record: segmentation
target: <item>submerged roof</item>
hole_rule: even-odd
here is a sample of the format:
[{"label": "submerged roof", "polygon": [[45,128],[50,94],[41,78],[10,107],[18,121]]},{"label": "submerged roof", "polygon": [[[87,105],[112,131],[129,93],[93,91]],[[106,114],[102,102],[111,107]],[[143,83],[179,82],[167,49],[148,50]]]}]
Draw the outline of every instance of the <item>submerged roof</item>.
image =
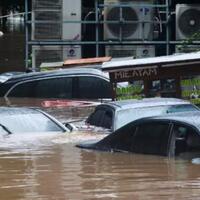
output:
[{"label": "submerged roof", "polygon": [[102,70],[107,71],[112,71],[112,70],[124,67],[126,68],[131,67],[141,66],[158,65],[158,64],[164,67],[170,64],[183,63],[197,62],[197,60],[200,64],[200,52],[194,52],[192,53],[181,54],[177,54],[166,56],[155,57],[145,58],[135,59],[112,61],[103,63],[102,68]]},{"label": "submerged roof", "polygon": [[190,102],[185,100],[174,98],[166,98],[156,97],[154,98],[145,98],[140,100],[132,99],[133,100],[128,100],[114,101],[103,104],[104,105],[108,105],[112,107],[115,107],[115,109],[119,109],[119,110],[123,109],[134,108],[148,107],[168,105],[175,105],[190,104]]}]

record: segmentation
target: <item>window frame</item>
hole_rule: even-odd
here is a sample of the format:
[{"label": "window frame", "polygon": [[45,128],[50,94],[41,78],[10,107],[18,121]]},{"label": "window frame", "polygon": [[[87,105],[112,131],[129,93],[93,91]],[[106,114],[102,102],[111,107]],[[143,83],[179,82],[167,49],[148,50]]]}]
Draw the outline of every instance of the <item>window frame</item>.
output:
[{"label": "window frame", "polygon": [[[59,78],[66,78],[71,77],[72,79],[72,99],[78,99],[79,97],[75,95],[79,92],[79,84],[77,80],[80,78],[78,77],[92,77],[101,79],[109,83],[107,84],[111,84],[110,83],[109,80],[104,77],[96,75],[90,74],[70,74],[68,75],[55,75],[46,77],[34,78],[29,80],[25,80],[19,81],[15,83],[5,92],[4,97],[7,98],[12,97],[10,96],[9,96],[12,91],[16,89],[19,85],[25,84],[31,82],[39,81],[43,80],[47,80]],[[112,86],[110,85],[111,90],[112,88]],[[102,99],[104,98],[100,98],[98,99]],[[35,98],[34,96],[33,98]],[[111,95],[112,97],[112,94]]]}]

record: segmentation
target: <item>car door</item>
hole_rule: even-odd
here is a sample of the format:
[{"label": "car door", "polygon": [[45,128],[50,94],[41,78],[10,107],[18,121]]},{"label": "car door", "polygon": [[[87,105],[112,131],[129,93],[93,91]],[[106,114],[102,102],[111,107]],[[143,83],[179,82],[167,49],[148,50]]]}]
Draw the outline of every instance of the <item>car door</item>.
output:
[{"label": "car door", "polygon": [[164,155],[164,156],[168,155],[169,151],[169,144],[171,136],[171,125],[169,121],[157,120],[141,120],[138,124],[133,138],[132,149],[133,152],[138,153],[147,154],[160,155]]}]

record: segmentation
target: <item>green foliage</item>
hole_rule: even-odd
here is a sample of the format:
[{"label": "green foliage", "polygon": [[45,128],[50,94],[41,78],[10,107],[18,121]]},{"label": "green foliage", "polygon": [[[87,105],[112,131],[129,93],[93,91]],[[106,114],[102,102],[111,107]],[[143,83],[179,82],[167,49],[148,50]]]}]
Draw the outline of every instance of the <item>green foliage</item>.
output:
[{"label": "green foliage", "polygon": [[142,88],[140,85],[129,85],[126,87],[121,87],[116,89],[117,100],[133,99],[140,99],[143,97],[141,96]]},{"label": "green foliage", "polygon": [[185,53],[193,51],[200,51],[200,47],[198,46],[195,47],[195,45],[191,47],[191,45],[195,44],[195,41],[200,41],[200,29],[199,31],[195,33],[190,37],[184,40],[183,43],[184,44],[178,45],[178,50]]}]

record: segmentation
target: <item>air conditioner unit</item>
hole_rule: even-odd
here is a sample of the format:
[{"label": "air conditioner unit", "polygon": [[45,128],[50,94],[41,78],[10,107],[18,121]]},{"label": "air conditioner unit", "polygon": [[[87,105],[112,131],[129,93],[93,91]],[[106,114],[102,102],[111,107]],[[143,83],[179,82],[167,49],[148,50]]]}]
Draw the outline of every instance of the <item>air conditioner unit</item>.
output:
[{"label": "air conditioner unit", "polygon": [[81,58],[81,47],[78,45],[68,45],[66,46],[33,46],[32,49],[32,68],[34,69],[38,68],[41,64],[42,63],[47,62],[57,62],[61,61],[61,62],[67,59],[72,59]]},{"label": "air conditioner unit", "polygon": [[[77,23],[81,21],[81,15],[82,11],[81,4],[82,4],[81,0],[32,0],[32,31],[31,36],[32,34],[32,40],[45,41],[53,41],[57,40],[64,41],[81,41],[81,23]],[[41,62],[54,62],[63,61],[68,58],[81,58],[81,45],[69,45],[61,46],[55,45],[57,46],[32,46],[32,67],[36,68],[40,66]]]},{"label": "air conditioner unit", "polygon": [[[153,1],[151,0],[136,1],[126,0],[127,1],[119,0],[104,0],[104,4],[106,5],[104,8],[104,20],[108,22],[104,24],[104,39],[107,40],[117,40],[121,39],[130,40],[139,40],[146,39],[150,40],[153,36],[153,23],[149,23],[153,21],[153,8],[149,7],[148,5],[151,5]],[[116,23],[109,23],[109,21],[120,21],[121,23],[122,24]],[[138,23],[126,23],[126,21],[138,21]],[[126,7],[121,5],[126,5],[127,3],[130,4],[130,6]],[[136,5],[137,3],[138,7],[133,5],[131,6],[131,2],[132,3]],[[147,5],[148,6],[141,6],[143,5]],[[145,22],[150,22],[148,23],[143,23]]]},{"label": "air conditioner unit", "polygon": [[176,39],[178,40],[182,40],[187,39],[194,35],[195,33],[200,32],[200,4],[177,4],[176,7]]},{"label": "air conditioner unit", "polygon": [[81,0],[49,0],[51,1],[43,0],[32,0],[32,39],[35,40],[47,40],[51,39],[70,40],[70,41],[74,40],[78,41],[81,40],[81,23],[77,23],[81,21],[81,15],[82,11],[81,4]]},{"label": "air conditioner unit", "polygon": [[142,46],[137,45],[135,46],[134,46],[117,45],[113,46],[106,46],[105,53],[106,51],[106,56],[110,56],[114,58],[125,57],[139,58],[150,57],[154,57],[155,55],[155,47],[151,45],[149,46],[142,45]]}]

